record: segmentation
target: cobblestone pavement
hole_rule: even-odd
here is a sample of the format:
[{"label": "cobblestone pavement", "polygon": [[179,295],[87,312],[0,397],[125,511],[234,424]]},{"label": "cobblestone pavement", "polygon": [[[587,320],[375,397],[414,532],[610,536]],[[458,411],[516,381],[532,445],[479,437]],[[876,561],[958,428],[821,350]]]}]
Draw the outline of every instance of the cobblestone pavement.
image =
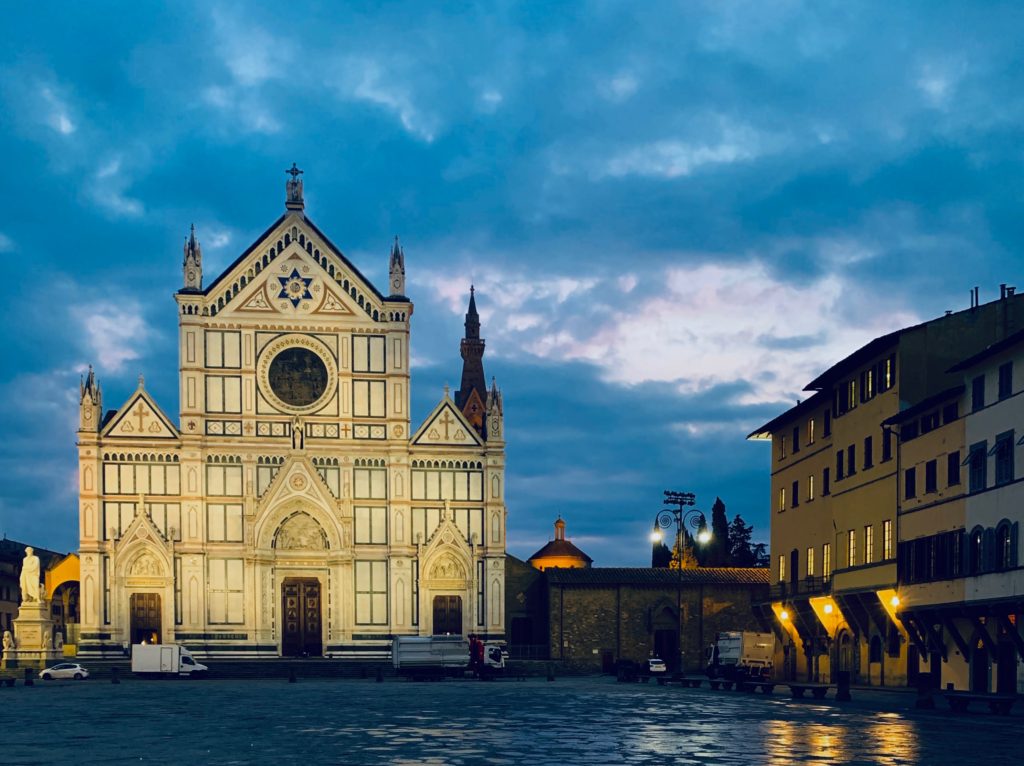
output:
[{"label": "cobblestone pavement", "polygon": [[432,683],[353,681],[134,681],[39,682],[33,687],[0,688],[0,719],[4,733],[0,763],[159,764],[508,764],[802,764],[806,763],[923,764],[1020,763],[1021,717],[954,716],[945,710],[926,712],[869,709],[863,701],[851,707],[774,697],[652,685],[624,685],[607,678],[560,678],[552,684],[543,680],[482,682],[454,681]]}]

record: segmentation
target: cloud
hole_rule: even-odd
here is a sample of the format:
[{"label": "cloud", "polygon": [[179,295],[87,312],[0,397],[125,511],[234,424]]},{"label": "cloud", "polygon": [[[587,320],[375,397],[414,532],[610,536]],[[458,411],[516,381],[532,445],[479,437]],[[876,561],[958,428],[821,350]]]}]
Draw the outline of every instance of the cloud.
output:
[{"label": "cloud", "polygon": [[335,86],[344,97],[376,105],[397,117],[405,130],[414,136],[428,143],[432,142],[440,126],[437,118],[416,104],[408,79],[394,75],[386,70],[380,62],[368,57],[348,57],[339,66],[340,81]]},{"label": "cloud", "polygon": [[632,73],[626,72],[620,72],[599,85],[599,90],[604,97],[613,102],[622,102],[627,100],[637,92],[640,84],[638,80]]},{"label": "cloud", "polygon": [[2,232],[0,232],[0,252],[9,252],[15,250],[15,244],[13,240]]},{"label": "cloud", "polygon": [[39,92],[44,103],[49,107],[46,121],[54,130],[63,135],[69,135],[75,131],[76,127],[69,114],[69,108],[62,98],[49,86],[41,86]]},{"label": "cloud", "polygon": [[98,301],[72,307],[70,311],[72,318],[83,328],[83,340],[87,349],[95,358],[98,366],[113,373],[124,369],[127,362],[140,358],[145,343],[151,339],[153,332],[146,322],[140,305],[130,301],[122,306],[113,305],[107,302]]},{"label": "cloud", "polygon": [[695,171],[707,165],[730,164],[754,159],[762,153],[761,141],[755,132],[747,130],[736,130],[714,143],[694,143],[675,140],[661,140],[625,150],[613,155],[596,172],[596,178],[609,177],[618,178],[631,175],[663,177],[669,179],[690,175]]},{"label": "cloud", "polygon": [[95,172],[89,187],[89,195],[94,203],[116,217],[137,217],[143,215],[144,209],[142,202],[127,195],[124,191],[130,186],[131,181],[122,170],[122,161],[120,157],[116,157],[101,165]]}]

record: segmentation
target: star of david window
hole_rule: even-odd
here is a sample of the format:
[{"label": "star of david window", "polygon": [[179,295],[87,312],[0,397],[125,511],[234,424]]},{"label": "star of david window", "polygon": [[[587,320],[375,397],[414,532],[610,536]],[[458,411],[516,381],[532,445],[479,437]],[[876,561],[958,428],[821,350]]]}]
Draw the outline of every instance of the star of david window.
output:
[{"label": "star of david window", "polygon": [[292,303],[293,307],[297,307],[301,301],[312,299],[309,287],[313,279],[302,277],[297,269],[293,269],[292,273],[286,277],[279,277],[277,278],[281,285],[281,290],[277,298],[287,299]]}]

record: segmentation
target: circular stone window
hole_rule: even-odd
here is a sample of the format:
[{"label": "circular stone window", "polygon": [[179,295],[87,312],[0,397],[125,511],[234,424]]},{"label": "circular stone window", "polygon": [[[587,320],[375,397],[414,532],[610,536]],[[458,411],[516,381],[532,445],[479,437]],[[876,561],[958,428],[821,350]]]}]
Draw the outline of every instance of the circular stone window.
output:
[{"label": "circular stone window", "polygon": [[331,354],[321,343],[307,336],[288,336],[278,340],[262,353],[258,371],[262,389],[274,405],[288,412],[309,412],[316,409],[326,401],[336,382],[336,371]]}]

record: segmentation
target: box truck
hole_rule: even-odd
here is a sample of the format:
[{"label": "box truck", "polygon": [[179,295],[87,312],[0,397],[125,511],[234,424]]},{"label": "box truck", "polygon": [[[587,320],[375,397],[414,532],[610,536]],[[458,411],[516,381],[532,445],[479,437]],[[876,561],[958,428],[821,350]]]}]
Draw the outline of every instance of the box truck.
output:
[{"label": "box truck", "polygon": [[723,677],[730,680],[756,680],[769,679],[772,673],[775,642],[774,634],[743,631],[727,631],[718,633],[715,640],[706,650],[707,674],[710,678]]},{"label": "box truck", "polygon": [[132,646],[131,668],[133,673],[140,675],[154,675],[194,677],[204,677],[208,671],[208,667],[196,662],[188,649],[180,645],[152,644],[137,644]]},{"label": "box truck", "polygon": [[394,638],[392,644],[392,662],[397,674],[415,679],[474,676],[485,679],[501,674],[506,666],[507,654],[500,645],[473,638],[468,640],[460,636],[445,635],[441,636],[399,636]]}]

